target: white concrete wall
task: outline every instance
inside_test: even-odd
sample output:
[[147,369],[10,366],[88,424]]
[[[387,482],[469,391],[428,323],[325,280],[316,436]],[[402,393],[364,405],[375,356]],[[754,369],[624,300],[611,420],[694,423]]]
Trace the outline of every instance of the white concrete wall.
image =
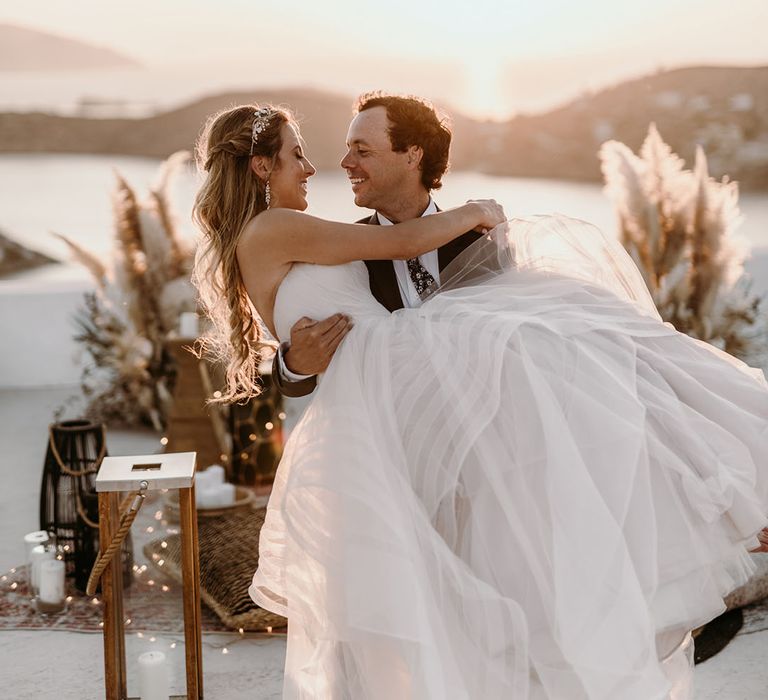
[[75,313],[83,305],[83,293],[93,286],[87,280],[65,280],[44,282],[20,279],[0,281],[0,388],[79,384],[84,354],[73,338],[77,330],[74,320]]

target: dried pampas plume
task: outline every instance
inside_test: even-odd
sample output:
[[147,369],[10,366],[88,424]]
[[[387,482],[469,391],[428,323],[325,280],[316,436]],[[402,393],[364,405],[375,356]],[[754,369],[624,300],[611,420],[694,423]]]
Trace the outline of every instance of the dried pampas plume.
[[741,221],[738,203],[738,185],[725,178],[720,183],[709,176],[706,157],[702,148],[697,148],[694,170],[686,170],[683,162],[662,139],[653,123],[637,156],[621,142],[609,141],[601,146],[600,155],[606,193],[613,201],[618,215],[621,241],[640,269],[661,315],[679,330],[716,346],[754,366],[768,369],[768,310],[764,299],[751,293],[751,282],[744,272],[744,262],[748,253],[747,243],[735,233]]
[[167,339],[176,334],[180,313],[197,310],[196,293],[189,278],[193,260],[192,248],[179,233],[170,203],[170,190],[174,177],[190,158],[189,152],[178,152],[164,162],[146,201],[140,201],[130,184],[117,172],[113,196],[113,206],[115,226],[113,253],[103,261],[65,236],[58,235],[69,246],[74,258],[88,269],[97,284],[95,291],[87,293],[84,305],[77,319],[79,330],[76,340],[81,343],[92,360],[83,373],[82,388],[89,401],[87,412],[92,419],[130,424],[149,424],[160,430],[165,423],[174,372],[173,364],[165,348]]

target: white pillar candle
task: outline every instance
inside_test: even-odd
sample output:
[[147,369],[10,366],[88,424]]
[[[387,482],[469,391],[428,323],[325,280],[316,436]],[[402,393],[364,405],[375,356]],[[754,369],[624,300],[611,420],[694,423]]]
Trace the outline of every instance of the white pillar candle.
[[25,554],[26,570],[27,584],[31,594],[33,589],[32,576],[32,551],[36,546],[45,544],[49,542],[49,533],[41,530],[40,531],[30,532],[24,536]]
[[169,687],[168,672],[165,655],[158,651],[151,651],[141,654],[138,658],[139,691],[141,700],[169,700]]
[[30,556],[31,573],[30,577],[33,593],[37,594],[40,584],[39,578],[40,564],[45,561],[55,560],[56,548],[50,545],[36,545],[32,550]]
[[223,484],[225,481],[225,469],[221,466],[216,464],[208,467],[202,474],[205,474],[205,479],[207,483],[214,484]]
[[147,651],[139,656],[139,697],[143,700],[168,700],[168,667],[165,662],[165,654],[161,651]]
[[65,561],[54,559],[39,562],[39,597],[42,602],[54,605],[63,603],[64,599],[65,567]]
[[218,484],[216,494],[219,506],[230,506],[234,504],[235,500],[235,485],[230,483]]
[[195,494],[196,507],[199,509],[207,509],[216,507],[217,503],[215,486],[204,485],[201,487],[196,487]]
[[207,488],[211,485],[210,476],[207,470],[195,472],[194,481],[196,490],[200,491],[199,490]]
[[197,338],[199,331],[198,317],[196,313],[188,312],[184,312],[180,315],[179,328],[180,336],[186,338]]

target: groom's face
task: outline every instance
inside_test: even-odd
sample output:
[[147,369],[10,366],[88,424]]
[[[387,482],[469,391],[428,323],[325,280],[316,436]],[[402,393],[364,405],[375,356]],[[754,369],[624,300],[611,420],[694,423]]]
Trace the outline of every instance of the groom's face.
[[385,107],[377,106],[359,113],[355,116],[350,125],[347,136],[347,151],[340,165],[346,170],[352,186],[356,205],[362,207],[380,211],[384,214],[404,198],[418,196],[418,175],[414,178],[413,169],[408,167],[408,154],[393,151],[388,131],[390,125]]

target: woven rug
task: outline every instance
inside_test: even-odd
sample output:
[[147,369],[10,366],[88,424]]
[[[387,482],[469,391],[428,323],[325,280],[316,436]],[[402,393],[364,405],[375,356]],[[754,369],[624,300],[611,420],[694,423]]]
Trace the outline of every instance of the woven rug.
[[[159,546],[166,540],[168,550],[178,549],[178,525],[160,493],[151,493],[147,498],[131,530],[133,543],[134,563],[130,586],[124,589],[125,633],[150,632],[176,634],[184,633],[181,585],[178,581],[178,572],[170,566],[166,574],[151,553],[165,551]],[[100,594],[90,597],[75,589],[69,577],[66,582],[68,601],[65,612],[48,616],[38,613],[27,589],[25,568],[20,566],[0,575],[0,630],[43,629],[83,632],[100,632],[102,628],[102,604]],[[257,562],[257,553],[251,562],[245,562],[246,568],[237,587],[242,587],[238,611],[240,618],[224,615],[229,627],[218,615],[226,612],[219,605],[217,612],[205,602],[216,602],[206,595],[202,595],[201,622],[203,632],[236,632],[241,626],[252,633],[259,634],[254,626],[246,624],[249,617],[243,597],[247,598],[247,587]],[[258,530],[245,534],[241,542],[244,549],[258,553]],[[274,617],[265,621],[273,634],[285,633],[284,618]],[[200,517],[199,528],[201,535],[212,529],[215,521]],[[201,564],[211,559],[210,552],[201,551]],[[262,512],[252,511],[259,526],[263,519]],[[234,520],[242,522],[243,512],[232,514]],[[243,625],[232,624],[242,619]],[[261,610],[251,603],[254,611]],[[263,626],[257,629],[267,633]]]
[[[82,632],[100,632],[102,628],[102,603],[99,595],[92,598],[76,590],[69,584],[67,593],[71,598],[64,613],[47,616],[37,613],[29,595],[23,566],[0,575],[0,593],[2,600],[0,607],[0,630],[23,629],[49,629]],[[179,612],[178,599],[169,597],[170,590],[163,591],[162,586],[178,585],[158,576],[154,579],[134,580],[130,590],[125,593],[126,614],[130,614],[130,622],[126,627],[126,631],[137,632],[166,632],[174,634],[183,633],[183,620]],[[201,607],[202,619],[203,632],[231,632],[211,609],[204,605]],[[153,580],[155,585],[149,585],[147,580]]]

